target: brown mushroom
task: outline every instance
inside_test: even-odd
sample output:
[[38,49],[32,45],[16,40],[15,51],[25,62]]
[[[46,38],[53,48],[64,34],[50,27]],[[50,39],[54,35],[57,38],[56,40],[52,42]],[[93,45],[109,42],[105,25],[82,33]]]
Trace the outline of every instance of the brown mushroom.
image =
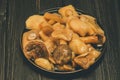
[[33,58],[34,59],[43,57],[41,58],[48,58],[49,56],[48,51],[45,45],[42,41],[31,41],[29,42],[28,42],[25,46],[23,50],[24,50],[24,52],[25,56],[29,59]]
[[70,60],[71,62],[72,56],[72,52],[68,45],[64,44],[59,45],[56,49],[55,49],[53,53],[53,57],[56,63],[60,65],[68,63]]

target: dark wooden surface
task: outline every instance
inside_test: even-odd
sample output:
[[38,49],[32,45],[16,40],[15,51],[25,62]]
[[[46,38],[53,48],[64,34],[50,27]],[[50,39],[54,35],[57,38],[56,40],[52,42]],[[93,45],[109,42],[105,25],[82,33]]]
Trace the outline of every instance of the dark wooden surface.
[[[0,0],[0,80],[59,80],[106,80],[120,80],[120,32],[120,0]],[[34,14],[38,14],[38,13],[43,11],[43,10],[56,7],[60,7],[68,4],[72,4],[76,8],[80,9],[89,14],[97,18],[105,32],[107,37],[107,41],[106,44],[107,46],[104,53],[104,56],[98,65],[87,73],[78,73],[74,75],[67,76],[67,78],[65,79],[64,75],[59,78],[52,77],[53,75],[54,74],[44,75],[46,74],[31,67],[24,61],[20,47],[20,36],[25,26],[25,21],[27,17]],[[58,75],[55,77],[59,77]]]

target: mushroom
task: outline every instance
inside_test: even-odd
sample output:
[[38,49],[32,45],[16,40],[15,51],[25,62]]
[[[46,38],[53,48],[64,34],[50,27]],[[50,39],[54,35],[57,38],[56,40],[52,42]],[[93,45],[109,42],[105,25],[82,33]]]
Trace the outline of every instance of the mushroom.
[[67,44],[67,42],[66,41],[61,39],[59,42],[59,44]]
[[29,40],[33,40],[37,38],[37,35],[34,33],[30,33],[28,37]]
[[69,46],[74,53],[77,54],[85,54],[88,50],[88,48],[86,44],[81,40],[80,39],[78,35],[74,33],[72,39],[69,43]]
[[35,63],[39,66],[47,70],[54,70],[54,68],[53,64],[48,61],[47,59],[43,58],[37,58],[36,60],[35,58]]
[[[26,58],[30,59],[32,56],[33,54],[35,58],[36,54],[35,56],[34,53],[29,54],[30,52],[26,50],[26,46],[32,47],[30,45],[35,42],[36,42],[40,43],[38,42],[43,43],[43,42],[44,41],[40,40],[39,31],[37,30],[31,30],[29,31],[24,33],[22,39],[22,46],[24,54],[26,57]],[[28,47],[27,49],[29,50]]]
[[53,57],[56,63],[57,64],[62,65],[67,63],[71,61],[72,57],[72,51],[69,47],[69,46],[65,44],[61,44],[57,47],[56,47],[53,53]]
[[86,24],[88,24],[90,28],[91,31],[88,32],[89,35],[97,35],[99,38],[99,43],[103,44],[106,40],[106,38],[104,34],[104,31],[102,29],[97,23],[95,18],[91,16],[82,14],[81,16],[80,14],[80,20],[84,22],[86,22]]
[[100,52],[95,49],[90,45],[88,45],[89,50],[88,53],[90,53],[85,56],[82,56],[80,55],[74,58],[74,62],[82,67],[82,68],[87,69],[93,64],[94,64],[96,59],[99,57],[100,53]]
[[44,17],[39,15],[33,15],[29,17],[26,21],[26,28],[29,29],[37,29],[38,30],[42,27],[48,25],[48,24]]
[[57,69],[60,71],[71,71],[76,70],[70,65],[57,65]]
[[39,34],[41,38],[44,42],[44,44],[45,44],[47,49],[50,55],[52,52],[53,52],[56,47],[56,42],[57,40],[53,38],[48,36],[42,31],[40,31]]
[[42,41],[29,41],[25,46],[23,50],[24,50],[24,53],[27,58],[29,59],[33,58],[31,59],[42,58],[40,57],[44,58],[48,58],[49,56],[48,51],[45,45]]
[[50,20],[49,19],[48,24],[52,25],[56,22],[54,20]]
[[62,20],[60,15],[56,13],[52,13],[54,14],[46,12],[44,15],[44,19],[45,18],[49,20],[51,20],[62,23]]
[[52,27],[50,26],[45,26],[41,28],[41,32],[42,30],[44,34],[48,36],[50,36],[53,31],[54,31]]
[[39,32],[39,30],[32,30],[25,32],[23,35],[23,41],[27,42],[26,41],[36,40],[40,39]]
[[99,41],[98,36],[87,36],[85,37],[80,37],[80,40],[84,41],[83,42],[88,44],[89,43],[95,44],[99,43]]
[[97,50],[89,44],[90,45],[87,45],[89,50],[89,54],[96,59],[97,58],[98,58],[101,52]]
[[40,31],[39,34],[42,40],[45,41],[49,39],[49,38],[46,34],[45,35],[43,31]]
[[[74,60],[74,62],[80,66],[84,69],[88,69],[90,65],[90,61],[85,57],[77,56]],[[94,61],[95,60],[91,61],[94,62]]]
[[52,32],[51,36],[54,38],[58,39],[62,39],[66,41],[70,41],[72,37],[72,33],[73,33],[71,30],[67,29],[59,29],[61,30],[56,30]]
[[64,25],[59,23],[56,23],[52,26],[53,30],[57,30],[64,29],[66,27]]
[[81,36],[86,36],[88,32],[93,32],[90,28],[89,26],[91,25],[89,25],[77,18],[75,18],[71,19],[68,23],[68,24],[73,31],[77,33]]
[[90,24],[92,26],[90,26],[95,32],[96,33],[100,33],[104,34],[104,32],[97,23],[95,18],[89,15],[85,15],[84,14],[80,15],[80,20],[84,22],[86,22],[86,24]]
[[96,19],[93,17],[89,15],[82,14],[79,16],[81,21],[84,21],[95,22]]
[[56,45],[53,38],[50,38],[43,43],[45,44],[47,49],[50,55],[52,52],[53,52],[56,47]]
[[51,35],[52,31],[53,33],[53,28],[50,26],[46,26],[42,27],[39,33],[40,36],[43,41],[44,41],[48,40]]
[[75,8],[71,5],[67,5],[69,6],[66,6],[62,8],[61,8],[57,11],[64,17],[74,16],[78,16],[78,14],[75,10]]
[[62,8],[61,7],[58,11],[62,16],[62,21],[65,23],[72,19],[73,18],[78,18],[79,15],[75,9],[72,5],[67,5],[69,6],[66,6]]

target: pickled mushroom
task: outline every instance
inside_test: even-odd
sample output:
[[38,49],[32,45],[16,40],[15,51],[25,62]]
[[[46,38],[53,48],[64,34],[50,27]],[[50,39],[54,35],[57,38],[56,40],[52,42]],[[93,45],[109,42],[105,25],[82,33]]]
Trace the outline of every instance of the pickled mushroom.
[[67,62],[71,61],[72,57],[72,52],[68,45],[64,44],[62,44],[57,47],[56,48],[53,53],[53,57],[56,63],[61,65],[64,64],[69,63]]
[[99,57],[100,53],[100,52],[95,49],[91,46],[88,47],[90,48],[88,52],[89,52],[89,54],[85,56],[82,56],[80,55],[74,58],[74,62],[79,65],[84,69],[88,69],[94,62],[95,64],[95,60]]
[[70,65],[57,65],[58,70],[61,71],[73,71],[75,69]]
[[33,15],[29,17],[26,21],[26,28],[29,29],[37,29],[38,30],[43,26],[47,25],[47,23],[43,16],[37,15]]
[[43,43],[45,44],[47,49],[50,55],[52,53],[57,46],[56,45],[53,39],[50,38]]
[[51,14],[53,13],[48,13],[47,11],[44,15],[45,18],[49,20],[51,20],[62,23],[62,20],[60,15],[55,13]]
[[43,58],[37,58],[36,60],[35,58],[35,63],[39,66],[47,70],[54,70],[54,68],[53,64],[48,61],[47,59]]
[[53,38],[67,40],[65,41],[70,41],[72,37],[72,31],[68,29],[59,29],[61,30],[57,30],[53,31],[51,35]]
[[53,30],[58,30],[66,28],[65,27],[65,26],[59,23],[56,23],[52,26]]
[[88,48],[86,44],[81,40],[80,40],[78,35],[77,34],[73,34],[72,40],[69,42],[69,46],[74,53],[75,51],[75,54],[83,54],[87,52],[88,50]]
[[75,18],[73,19],[71,19],[68,24],[73,31],[77,33],[81,36],[86,36],[87,34],[87,33],[91,32],[91,30],[88,24],[87,24],[79,19]]
[[[40,39],[39,34],[39,30],[31,30],[29,31],[24,33],[23,36],[23,42],[31,41],[32,40],[36,40]],[[24,42],[23,44],[25,44]]]
[[98,36],[88,36],[86,37],[80,37],[80,40],[84,41],[83,42],[88,44],[89,43],[95,44],[99,43],[99,41]]
[[38,58],[42,58],[40,57],[44,58],[48,58],[49,56],[47,49],[44,43],[42,42],[34,41],[29,42],[27,45],[26,45],[24,49],[25,51],[25,55],[30,59],[31,58],[35,59]]
[[45,41],[49,39],[49,37],[42,31],[40,31],[39,34],[42,40]]
[[78,14],[75,9],[72,5],[67,5],[69,6],[66,6],[62,8],[61,8],[57,11],[64,17],[74,16],[78,16]]

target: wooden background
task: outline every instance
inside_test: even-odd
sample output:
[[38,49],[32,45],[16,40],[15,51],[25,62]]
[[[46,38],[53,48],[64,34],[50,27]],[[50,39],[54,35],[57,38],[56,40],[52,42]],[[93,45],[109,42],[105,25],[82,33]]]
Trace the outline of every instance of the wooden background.
[[[0,80],[58,80],[106,80],[120,80],[120,32],[120,0],[0,0]],[[104,30],[107,37],[107,41],[106,44],[107,46],[104,53],[104,56],[98,65],[87,73],[78,73],[74,75],[67,76],[67,78],[65,79],[64,75],[60,78],[56,78],[60,76],[53,77],[52,78],[53,74],[47,75],[43,74],[43,72],[39,72],[31,67],[24,61],[20,47],[20,40],[21,34],[25,26],[25,21],[28,16],[39,13],[46,9],[68,5],[68,4],[72,4],[76,8],[80,9],[89,14],[97,18],[101,25]]]

